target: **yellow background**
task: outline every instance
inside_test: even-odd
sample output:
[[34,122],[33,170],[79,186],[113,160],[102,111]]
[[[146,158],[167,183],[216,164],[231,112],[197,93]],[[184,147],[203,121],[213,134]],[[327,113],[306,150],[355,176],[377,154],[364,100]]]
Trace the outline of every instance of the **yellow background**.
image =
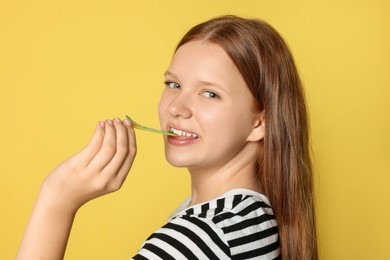
[[[42,180],[54,166],[87,144],[97,121],[129,114],[143,124],[158,127],[158,121],[156,108],[162,88],[163,74],[169,63],[176,43],[187,29],[197,23],[221,14],[232,14],[262,18],[271,23],[287,40],[296,59],[306,90],[311,117],[313,150],[315,155],[319,242],[321,258],[329,260],[344,259],[388,259],[390,224],[389,200],[390,196],[390,75],[390,5],[388,1],[370,0],[326,1],[258,1],[184,1],[76,0],[59,1],[45,0],[1,1],[0,6],[0,209],[0,260],[13,259]],[[165,162],[161,137],[151,133],[137,132],[139,152],[136,161],[127,181],[121,191],[89,203],[79,211],[69,244],[66,259],[127,259],[136,252],[148,235],[160,226],[179,203],[189,195],[189,181],[185,170],[172,168]]]

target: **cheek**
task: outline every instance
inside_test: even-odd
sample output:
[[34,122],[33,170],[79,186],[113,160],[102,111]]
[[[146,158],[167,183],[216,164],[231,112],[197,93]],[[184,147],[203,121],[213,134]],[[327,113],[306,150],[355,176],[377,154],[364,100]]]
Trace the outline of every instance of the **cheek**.
[[158,106],[158,114],[161,122],[163,120],[165,115],[167,115],[169,101],[168,99],[165,91],[163,91],[161,95],[160,100]]
[[207,113],[202,113],[205,124],[204,125],[207,130],[212,132],[219,137],[218,139],[232,140],[233,143],[236,139],[241,140],[245,140],[250,133],[252,129],[253,114],[250,110],[239,106],[228,106],[220,110]]
[[161,119],[163,112],[165,109],[164,110],[164,105],[161,99],[160,100],[158,106],[158,114],[161,121],[162,117]]
[[164,111],[166,111],[166,107],[164,103],[160,101],[158,107],[158,113],[161,130],[162,129],[165,127],[166,123],[166,114],[168,114]]
[[199,123],[203,129],[206,134],[211,133],[215,139],[215,135],[217,136],[223,136],[228,135],[232,131],[231,116],[228,108],[224,107],[220,107],[216,110],[215,107],[202,106],[198,106],[197,109],[196,118]]

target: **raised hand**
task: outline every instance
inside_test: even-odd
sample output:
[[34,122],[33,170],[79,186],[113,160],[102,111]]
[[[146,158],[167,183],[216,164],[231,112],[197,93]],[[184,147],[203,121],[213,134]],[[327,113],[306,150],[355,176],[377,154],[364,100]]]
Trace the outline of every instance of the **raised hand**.
[[129,171],[134,159],[136,152],[136,144],[134,132],[129,121],[122,121],[118,119],[101,122],[97,124],[95,132],[89,144],[83,150],[66,160],[55,168],[48,176],[43,184],[42,191],[50,193],[50,196],[55,203],[70,209],[78,209],[81,205],[90,200],[99,196],[118,190],[122,185]]
[[60,164],[45,178],[31,217],[27,227],[16,259],[62,259],[64,254],[71,227],[77,210],[85,203],[95,198],[117,190],[122,186],[130,169],[136,154],[136,142],[133,128],[128,120],[115,119],[99,122],[90,143],[81,151]]

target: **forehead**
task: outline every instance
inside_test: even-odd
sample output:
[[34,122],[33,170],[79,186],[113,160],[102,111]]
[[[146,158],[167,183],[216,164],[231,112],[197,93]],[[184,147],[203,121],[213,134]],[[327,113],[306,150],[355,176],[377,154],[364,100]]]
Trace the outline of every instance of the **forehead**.
[[222,47],[216,44],[201,40],[192,41],[185,44],[178,48],[171,62],[168,72],[172,75],[176,75],[181,80],[195,80],[217,82],[227,86],[233,84],[246,87],[246,84],[244,80],[231,59]]
[[191,41],[179,47],[176,52],[171,63],[170,69],[175,69],[180,71],[180,67],[185,66],[186,69],[190,68],[198,70],[204,68],[204,70],[208,69],[212,69],[212,72],[220,72],[216,69],[218,68],[226,70],[234,70],[238,72],[235,67],[233,62],[224,50],[223,48],[216,44],[201,40],[196,41]]
[[194,61],[199,62],[203,59],[207,58],[209,63],[211,61],[220,63],[226,65],[234,66],[233,62],[225,51],[222,47],[214,43],[209,42],[204,40],[197,40],[195,41],[191,41],[179,47],[176,52],[173,58],[173,62],[178,60],[192,58]]

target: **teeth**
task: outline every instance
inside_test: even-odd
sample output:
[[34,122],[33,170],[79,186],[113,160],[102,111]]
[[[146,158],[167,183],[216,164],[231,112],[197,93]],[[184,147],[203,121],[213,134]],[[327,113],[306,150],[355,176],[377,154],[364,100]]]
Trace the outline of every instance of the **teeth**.
[[171,128],[171,132],[179,136],[185,136],[189,137],[198,138],[198,135],[193,133],[189,133],[181,130],[176,130],[178,129]]

